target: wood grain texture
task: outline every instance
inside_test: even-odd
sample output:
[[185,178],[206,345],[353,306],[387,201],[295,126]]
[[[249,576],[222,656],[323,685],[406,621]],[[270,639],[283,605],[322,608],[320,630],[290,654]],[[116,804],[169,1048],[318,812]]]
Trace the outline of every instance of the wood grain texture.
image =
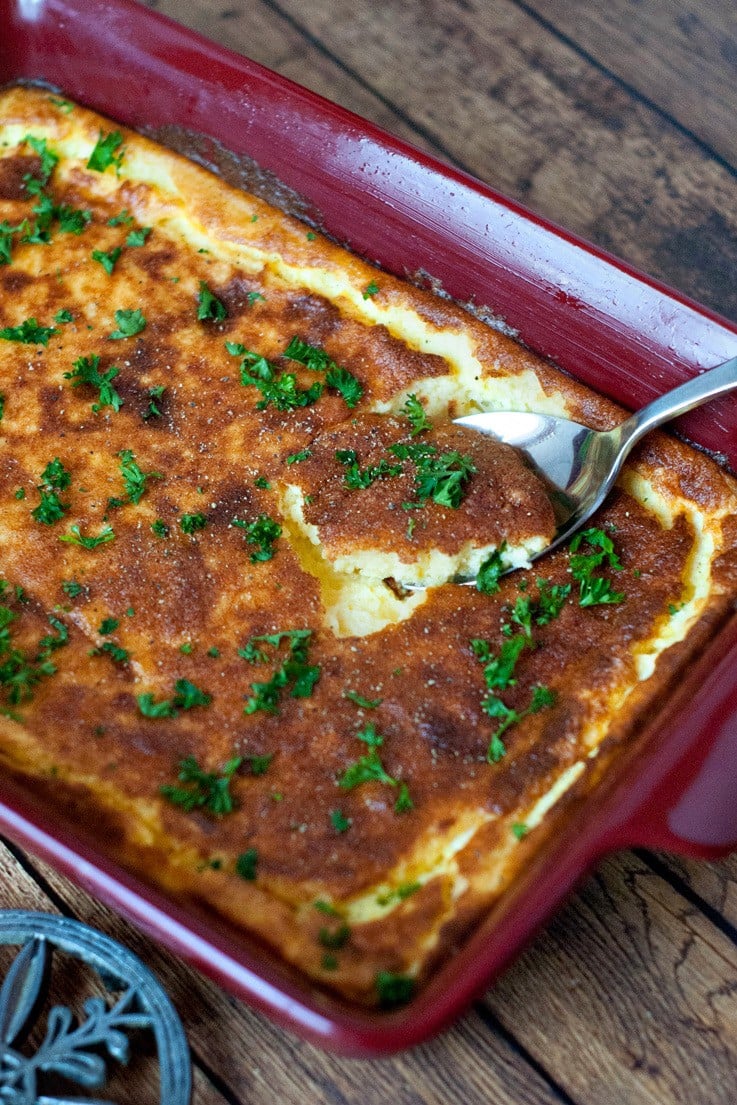
[[[731,317],[737,319],[737,219],[735,170],[707,155],[695,136],[678,125],[665,104],[662,110],[615,74],[629,56],[631,74],[644,81],[651,70],[646,60],[662,44],[658,21],[624,19],[623,12],[599,6],[584,43],[554,31],[526,7],[511,0],[427,0],[422,4],[391,0],[379,5],[355,5],[335,0],[313,0],[308,9],[298,0],[230,5],[224,17],[220,4],[198,0],[186,9],[180,0],[161,0],[154,5],[325,95],[328,71],[341,70],[333,98],[401,135],[428,146],[506,194]],[[282,28],[285,42],[301,29],[303,42],[322,47],[287,58],[269,37],[249,33],[266,9]],[[733,82],[723,81],[722,97],[735,117],[737,58],[724,62]],[[621,44],[623,22],[641,34],[639,54]],[[587,5],[565,4],[572,26]],[[387,104],[395,105],[400,127],[387,112]],[[592,62],[594,37],[601,57]],[[699,92],[703,111],[712,102]]]
[[[391,1101],[401,1105],[440,1105],[450,1100],[477,1105],[513,1100],[519,1105],[553,1105],[560,1100],[499,1033],[490,1032],[483,1019],[473,1011],[451,1032],[402,1056],[378,1062],[348,1060],[324,1054],[311,1045],[293,1038],[161,949],[82,890],[75,888],[42,861],[30,860],[59,904],[78,918],[122,941],[158,975],[182,1016],[198,1069],[210,1072],[218,1084],[225,1084],[235,1099],[251,1105],[304,1105],[305,1101],[378,1105]],[[25,874],[22,889],[35,901],[45,900],[35,883]],[[452,1085],[448,1086],[448,1071],[453,1071]],[[27,908],[50,908],[47,904]],[[4,856],[0,849],[0,871]]]
[[[582,0],[393,0],[367,5],[331,0],[151,0],[151,6],[363,115],[417,145],[466,168],[498,189],[737,319],[737,18],[733,0],[586,3]],[[631,853],[610,859],[494,989],[451,1031],[406,1055],[375,1063],[336,1059],[292,1038],[217,989],[48,868],[0,848],[0,906],[64,910],[121,939],[159,975],[182,1014],[195,1057],[195,1101],[207,1105],[304,1105],[635,1105],[665,1105],[686,1100],[708,1105],[732,1103],[737,1042],[737,858],[716,865]],[[122,1101],[142,1102],[141,1083],[130,1086]]]

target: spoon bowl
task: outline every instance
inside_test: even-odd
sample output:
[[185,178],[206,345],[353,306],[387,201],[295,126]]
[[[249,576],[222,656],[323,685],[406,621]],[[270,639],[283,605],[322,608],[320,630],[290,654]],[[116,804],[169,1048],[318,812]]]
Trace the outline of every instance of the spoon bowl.
[[[557,522],[556,536],[548,546],[530,558],[536,560],[572,537],[602,504],[611,490],[626,458],[634,446],[652,429],[720,395],[737,389],[737,356],[701,374],[664,394],[610,430],[598,431],[558,416],[526,412],[481,412],[454,419],[455,423],[478,431],[519,450],[544,484],[548,487]],[[458,577],[453,582],[471,584],[476,580]]]

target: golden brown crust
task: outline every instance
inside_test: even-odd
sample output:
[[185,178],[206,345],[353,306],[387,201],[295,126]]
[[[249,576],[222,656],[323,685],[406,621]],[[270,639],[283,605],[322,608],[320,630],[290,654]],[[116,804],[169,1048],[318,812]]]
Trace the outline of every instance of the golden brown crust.
[[[11,263],[0,265],[0,331],[31,319],[53,330],[46,344],[0,339],[0,390],[6,402],[0,429],[0,555],[15,668],[4,669],[1,755],[6,769],[105,833],[105,851],[183,900],[206,904],[318,980],[359,1001],[374,1001],[379,971],[421,977],[514,877],[523,856],[556,822],[541,802],[573,785],[585,789],[658,702],[684,661],[714,632],[735,594],[735,485],[708,459],[663,435],[650,437],[595,524],[615,543],[622,567],[605,560],[594,572],[624,599],[583,607],[567,550],[503,579],[493,595],[447,585],[395,608],[376,632],[338,637],[325,623],[325,583],[310,569],[282,511],[284,488],[296,483],[308,497],[304,520],[319,527],[326,548],[454,549],[487,522],[493,539],[548,531],[552,522],[526,472],[446,422],[449,416],[491,402],[565,410],[594,425],[612,424],[619,411],[457,308],[377,271],[254,198],[236,193],[202,170],[123,128],[121,173],[86,168],[91,147],[114,126],[77,106],[66,114],[39,91],[12,90],[0,96],[0,126],[10,145],[0,152],[0,222],[13,227]],[[351,492],[335,449],[355,449],[363,466],[377,463],[390,441],[413,440],[402,412],[409,393],[417,394],[437,425],[425,440],[472,456],[487,480],[472,483],[463,509],[423,505],[410,539],[402,502],[416,493],[413,469]],[[22,139],[29,132],[62,156],[45,189],[56,207],[47,243],[24,241],[38,216],[26,181],[43,176],[43,157]],[[233,810],[166,800],[187,756],[232,798]],[[283,355],[295,335],[357,379],[364,393],[355,407],[319,373]],[[272,379],[291,373],[302,392],[322,381],[319,400],[283,410],[250,380],[261,370],[237,346],[268,360]],[[527,637],[506,685],[487,666],[521,635]],[[77,362],[91,357],[119,399],[105,406],[100,385],[82,381]],[[203,282],[225,310],[224,317],[198,318]],[[61,206],[91,214],[79,234],[61,229]],[[14,702],[19,654],[39,679]],[[500,481],[524,510],[491,514]],[[171,716],[143,716],[139,695],[169,703]],[[129,336],[112,336],[129,315],[139,309],[146,325]],[[54,493],[61,505],[57,520],[39,520],[38,509]],[[271,540],[249,527],[265,516],[283,527]],[[124,478],[126,462],[147,475],[139,495]],[[72,479],[56,486],[46,467],[58,458]],[[520,718],[504,729],[492,756],[491,737],[512,711]],[[115,535],[92,549],[66,540],[80,538]],[[381,593],[368,587],[356,602],[382,604]],[[555,594],[566,599],[547,620],[541,616]],[[120,248],[109,274],[98,258]],[[189,701],[180,679],[201,693]],[[313,456],[286,463],[308,447]]]

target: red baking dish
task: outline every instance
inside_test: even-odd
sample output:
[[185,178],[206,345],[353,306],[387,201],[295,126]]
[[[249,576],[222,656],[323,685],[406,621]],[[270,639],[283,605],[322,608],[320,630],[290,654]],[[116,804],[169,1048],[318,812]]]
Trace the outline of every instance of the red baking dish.
[[[0,83],[38,79],[135,128],[186,127],[253,159],[305,198],[312,215],[328,233],[393,272],[428,272],[450,296],[500,315],[526,343],[590,385],[632,408],[697,372],[737,354],[737,327],[546,222],[456,170],[441,165],[365,121],[264,69],[127,0],[0,0]],[[569,811],[564,827],[473,936],[406,1009],[388,1013],[360,1011],[296,978],[255,944],[222,930],[216,919],[185,911],[106,859],[90,842],[5,781],[0,792],[0,828],[47,859],[232,992],[314,1041],[349,1054],[380,1055],[414,1044],[443,1027],[497,975],[603,853],[635,844],[706,857],[719,857],[737,845],[737,618],[733,618],[688,671],[676,694],[595,793]],[[681,429],[697,443],[721,454],[737,469],[737,400],[725,399],[682,420]]]

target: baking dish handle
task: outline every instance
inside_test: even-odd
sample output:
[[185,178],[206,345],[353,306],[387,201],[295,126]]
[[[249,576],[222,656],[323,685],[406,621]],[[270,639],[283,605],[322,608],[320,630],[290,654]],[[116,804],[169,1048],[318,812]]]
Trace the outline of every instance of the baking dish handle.
[[656,733],[647,753],[626,776],[624,792],[610,809],[618,810],[608,847],[640,846],[704,858],[717,858],[737,849],[737,618],[715,642],[723,659],[704,670],[707,658],[697,666],[672,702],[662,728],[669,735],[661,742]]

